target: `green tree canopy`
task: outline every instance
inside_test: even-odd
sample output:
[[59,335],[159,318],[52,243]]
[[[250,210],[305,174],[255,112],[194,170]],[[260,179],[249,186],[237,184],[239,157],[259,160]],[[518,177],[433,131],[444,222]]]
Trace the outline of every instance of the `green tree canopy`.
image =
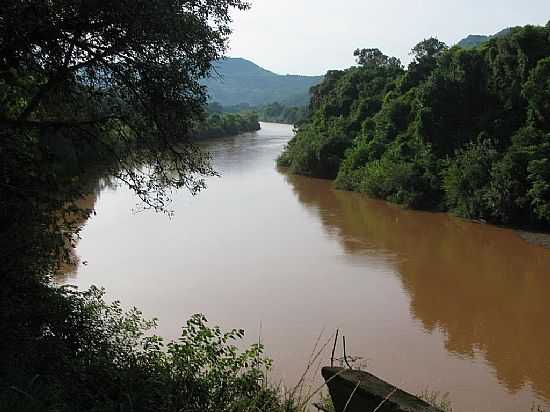
[[377,49],[357,49],[354,53],[360,66],[327,73],[323,82],[312,90],[312,102],[307,120],[302,123],[278,162],[294,172],[335,179],[338,188],[357,191],[412,207],[447,210],[462,216],[502,223],[510,223],[548,228],[550,224],[550,176],[548,172],[550,136],[550,27],[525,26],[506,30],[491,38],[481,46],[466,49],[459,47],[449,48],[436,38],[424,39],[412,49],[413,60],[404,71],[389,64],[390,59]]
[[411,54],[417,62],[421,61],[428,58],[434,58],[449,48],[442,42],[437,39],[432,37],[424,40],[413,47]]
[[358,64],[362,66],[369,67],[381,67],[390,66],[401,67],[401,62],[398,58],[392,57],[387,56],[378,49],[376,48],[367,48],[363,49],[357,49],[354,51],[354,55]]
[[535,123],[546,129],[550,129],[550,57],[540,60],[530,74],[529,78],[524,87],[523,95],[529,102],[530,115]]
[[[186,187],[194,193],[205,185],[201,177],[213,173],[208,160],[190,141],[192,126],[203,118],[206,91],[199,81],[211,69],[211,62],[221,57],[226,49],[231,8],[244,9],[249,6],[243,0],[169,0],[165,1],[139,0],[129,5],[126,1],[8,0],[3,2],[0,17],[0,180],[0,218],[3,229],[1,259],[5,268],[15,266],[27,252],[33,256],[27,262],[37,262],[35,254],[44,243],[51,243],[51,233],[42,229],[59,223],[52,215],[71,208],[82,195],[83,184],[77,177],[90,170],[90,161],[101,162],[116,177],[133,189],[147,207],[167,212],[171,188]],[[60,249],[50,244],[43,253],[47,261],[51,252],[48,248]],[[53,232],[67,234],[73,231],[65,229]]]
[[[141,0],[129,5],[126,1],[115,0],[106,2],[94,1],[55,0],[51,2],[8,0],[2,4],[2,24],[0,30],[0,81],[2,86],[0,124],[4,138],[12,139],[23,134],[41,136],[57,133],[75,139],[87,140],[94,146],[106,146],[110,152],[113,131],[125,155],[134,153],[134,147],[155,149],[149,153],[151,166],[147,174],[136,174],[136,170],[124,163],[121,176],[150,206],[163,209],[165,198],[157,191],[153,196],[150,182],[161,181],[175,187],[185,186],[194,192],[202,187],[202,181],[194,179],[195,174],[210,173],[206,159],[190,146],[183,146],[195,119],[202,116],[206,90],[198,81],[209,73],[212,61],[220,58],[225,50],[230,21],[229,10],[233,8],[243,9],[248,6],[243,0],[171,0],[165,1]],[[168,158],[172,165],[170,174],[160,165]],[[153,153],[163,153],[162,158]],[[179,144],[177,151],[171,149]]]

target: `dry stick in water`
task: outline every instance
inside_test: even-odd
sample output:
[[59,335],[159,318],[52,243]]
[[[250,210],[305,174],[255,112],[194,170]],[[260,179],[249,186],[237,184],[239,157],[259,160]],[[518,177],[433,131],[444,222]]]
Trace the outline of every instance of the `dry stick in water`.
[[[291,396],[293,397],[300,386],[300,400],[302,395],[302,389],[301,387],[309,370],[329,343],[330,339],[325,342],[319,350],[315,353],[321,339],[323,331],[321,333],[317,339],[311,356],[306,369],[302,375],[298,383],[291,392]],[[319,391],[333,379],[335,378],[346,370],[342,369],[335,374],[314,390],[310,392],[306,399],[302,402],[299,408],[300,409],[304,408]],[[343,336],[344,355],[344,359],[349,368],[352,369],[351,365],[348,363],[346,351],[345,336]],[[332,364],[339,331],[337,328],[332,352],[331,363]],[[352,393],[352,397],[357,388],[359,383]]]
[[[323,364],[322,366],[323,361],[321,360],[320,359],[317,363],[316,367],[312,375],[313,376],[319,376],[321,375],[320,371],[321,371]],[[308,389],[311,390],[311,388]],[[313,385],[313,382],[312,383]]]
[[[262,344],[262,339],[261,341],[262,333],[262,323],[261,320],[259,325],[258,340],[258,349],[256,361],[257,368],[260,364],[260,348]],[[267,366],[265,366],[265,369],[263,373],[263,382],[264,388],[267,384]]]
[[395,387],[382,401],[373,411],[374,412],[376,412],[382,407],[385,402],[389,400],[392,395],[397,391],[397,387]]
[[308,398],[301,404],[299,410],[308,404],[311,399],[319,392],[321,391],[324,386],[328,386],[328,383],[341,374],[346,370],[342,369],[339,371],[334,375],[328,379],[310,394]]
[[346,342],[345,335],[343,335],[343,350],[344,360],[349,369],[352,369],[352,367],[349,363],[347,359],[346,348]]
[[346,411],[351,401],[361,382],[362,381],[358,381],[355,387],[347,401],[344,407],[343,412],[347,412]]
[[339,331],[339,329],[336,330],[335,338],[331,354],[331,367],[333,367],[334,359],[335,350],[336,348]]
[[[317,358],[315,355],[321,338],[324,332],[324,327],[320,333],[315,342],[315,344],[311,354],[310,355],[308,363],[305,370],[300,379],[296,387],[299,388],[298,400],[302,398],[305,384],[306,377]],[[292,391],[294,397],[295,395],[296,389]]]
[[324,332],[324,328],[319,335],[317,339],[313,350],[308,361],[307,367],[297,383],[290,393],[291,397],[295,396],[297,391],[300,390],[299,395],[301,399],[302,394],[303,386],[306,376],[321,354],[329,344],[331,337],[318,349],[322,336]]

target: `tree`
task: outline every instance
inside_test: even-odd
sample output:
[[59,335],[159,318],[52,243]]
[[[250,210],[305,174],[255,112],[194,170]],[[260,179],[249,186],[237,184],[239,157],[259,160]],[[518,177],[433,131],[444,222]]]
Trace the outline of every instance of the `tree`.
[[406,71],[388,67],[390,59],[377,49],[357,49],[354,53],[360,66],[327,74],[323,82],[315,88],[308,118],[298,128],[295,136],[281,157],[281,163],[289,166],[291,171],[320,176],[328,169],[337,173],[336,185],[341,188],[368,192],[374,196],[415,207],[426,207],[450,210],[462,216],[523,225],[532,224],[548,228],[550,223],[550,200],[548,136],[550,125],[550,27],[527,26],[504,31],[479,48],[449,48],[436,38],[424,39],[411,50],[413,60]]
[[[205,185],[201,177],[213,173],[207,157],[190,142],[191,128],[204,117],[205,89],[198,81],[209,73],[212,61],[219,59],[226,49],[231,10],[248,8],[244,0],[139,0],[133,1],[5,0],[0,10],[0,262],[3,283],[0,292],[0,396],[6,395],[6,389],[43,375],[49,387],[43,392],[56,406],[39,407],[35,410],[57,409],[56,397],[59,391],[69,404],[63,410],[82,409],[71,401],[70,387],[95,376],[99,379],[89,385],[98,397],[89,396],[82,405],[97,411],[95,401],[125,392],[117,383],[130,381],[110,375],[108,364],[124,373],[116,358],[108,357],[120,349],[115,344],[93,362],[88,362],[98,349],[91,338],[108,321],[97,312],[95,303],[90,306],[89,320],[74,318],[83,312],[78,299],[51,284],[51,278],[70,249],[82,220],[92,212],[80,207],[77,200],[98,188],[92,182],[101,176],[113,175],[134,190],[146,206],[169,213],[168,200],[172,189],[185,187],[194,193]],[[141,375],[143,383],[154,375]],[[103,409],[120,409],[114,405]],[[117,340],[110,336],[108,342]]]
[[354,51],[354,55],[357,59],[356,60],[359,65],[367,67],[401,67],[401,61],[397,58],[393,57],[389,57],[382,53],[379,49],[375,48],[367,48],[363,49],[357,49]]
[[[34,134],[43,136],[56,132],[68,137],[78,145],[84,139],[94,146],[111,146],[106,136],[114,131],[123,150],[115,158],[120,164],[120,175],[151,208],[164,209],[166,198],[161,191],[151,191],[152,182],[162,181],[172,187],[186,187],[194,192],[204,186],[202,181],[191,176],[211,172],[205,158],[189,145],[180,145],[187,141],[194,120],[202,116],[206,90],[198,82],[209,73],[212,61],[219,59],[225,51],[230,19],[229,10],[233,8],[244,9],[249,6],[242,0],[170,0],[166,1],[140,0],[130,7],[127,2],[120,0],[105,2],[75,2],[71,0],[37,1],[6,0],[2,8],[2,26],[0,32],[0,80],[5,91],[2,97],[3,110],[0,119],[3,137],[11,139],[20,134]],[[147,160],[151,167],[147,174],[139,173],[130,165],[146,160],[142,158],[126,162],[123,156],[136,153],[135,147],[152,149]],[[165,167],[167,159],[171,165],[169,174]],[[179,150],[172,150],[177,143]]]
[[32,227],[51,227],[52,211],[67,210],[82,195],[83,183],[73,179],[89,168],[90,159],[110,167],[109,171],[135,191],[147,207],[166,212],[171,188],[187,187],[193,193],[205,186],[202,176],[214,173],[206,157],[189,140],[191,127],[202,117],[206,100],[205,89],[198,81],[210,72],[211,62],[221,57],[226,48],[230,21],[229,10],[249,7],[243,0],[169,0],[165,1],[139,0],[130,6],[123,0],[105,2],[64,0],[42,1],[5,0],[0,13],[0,123],[0,191],[1,222],[6,230],[2,237],[7,239],[1,255],[11,265],[18,261],[10,253],[17,253],[20,259],[22,250],[36,251],[36,244],[43,244],[43,230],[37,230],[40,240],[31,236],[14,236]]
[[435,38],[428,38],[414,46],[410,53],[413,57],[413,61],[409,64],[407,73],[404,79],[402,87],[405,91],[425,80],[437,66],[437,58],[449,48],[442,42]]
[[543,128],[550,129],[550,57],[540,60],[536,66],[531,72],[528,80],[524,86],[523,94],[528,101],[529,107],[529,114],[533,122]]
[[457,153],[455,158],[451,161],[444,172],[443,183],[446,195],[446,202],[450,210],[459,215],[469,218],[482,218],[487,219],[490,215],[490,211],[487,204],[486,195],[491,178],[490,171],[498,155],[492,142],[486,139],[480,141],[471,143],[465,148]]
[[436,38],[431,37],[433,38],[425,39],[413,47],[410,54],[414,57],[415,61],[419,62],[425,59],[431,59],[436,57],[448,49],[447,45]]

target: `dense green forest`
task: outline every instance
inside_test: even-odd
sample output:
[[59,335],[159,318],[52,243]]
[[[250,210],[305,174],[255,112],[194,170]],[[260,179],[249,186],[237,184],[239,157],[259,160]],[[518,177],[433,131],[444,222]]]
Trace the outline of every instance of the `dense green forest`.
[[262,356],[262,344],[238,350],[235,342],[244,336],[241,330],[224,331],[208,326],[203,316],[194,316],[183,326],[181,339],[168,344],[152,334],[155,321],[145,321],[138,310],[124,311],[119,303],[107,304],[100,289],[80,291],[55,285],[54,278],[64,263],[68,263],[82,222],[94,212],[79,205],[83,196],[98,190],[97,181],[103,177],[129,187],[141,199],[143,207],[170,214],[170,192],[181,188],[194,193],[205,187],[204,177],[214,174],[208,158],[192,141],[196,125],[204,122],[207,97],[201,80],[209,74],[212,62],[220,59],[226,52],[231,10],[249,8],[242,0],[141,1],[131,5],[122,1],[97,2],[4,0],[0,9],[0,244],[0,265],[3,274],[0,296],[0,411],[284,411],[295,410],[291,400],[282,397],[280,390],[267,384],[264,373],[270,362]]
[[322,76],[280,75],[260,67],[252,62],[241,58],[225,58],[215,62],[215,70],[210,77],[206,78],[203,83],[208,89],[209,98],[211,102],[217,102],[224,106],[232,106],[245,104],[256,107],[278,102],[287,106],[302,106],[307,105],[309,88],[317,84],[322,80]]
[[265,106],[258,108],[258,116],[261,121],[291,124],[298,124],[307,117],[308,107],[306,106],[286,106],[276,102]]
[[279,159],[279,164],[288,167],[291,172],[334,179],[338,188],[362,192],[410,207],[450,211],[460,216],[500,223],[550,226],[550,22],[546,27],[530,26],[515,28],[505,35],[492,38],[477,48],[449,47],[433,38],[422,41],[412,51],[413,60],[405,70],[398,59],[386,56],[376,48],[355,51],[358,66],[341,71],[329,71],[323,82],[312,89],[310,114]]
[[209,112],[205,119],[198,124],[194,129],[194,136],[199,139],[206,138],[215,138],[238,135],[240,133],[256,131],[260,129],[260,125],[258,121],[258,115],[254,112],[227,113],[221,112]]
[[287,106],[280,103],[276,102],[261,106],[253,106],[246,103],[229,106],[223,106],[217,102],[213,102],[208,105],[208,111],[212,113],[229,113],[243,115],[241,114],[254,113],[259,121],[268,122],[292,124],[297,124],[306,118],[308,113],[308,105],[298,106]]

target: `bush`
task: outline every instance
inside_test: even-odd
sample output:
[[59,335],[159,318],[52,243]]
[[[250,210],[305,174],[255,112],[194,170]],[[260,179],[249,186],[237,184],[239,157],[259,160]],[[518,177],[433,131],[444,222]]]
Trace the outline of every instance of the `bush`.
[[255,131],[260,129],[260,125],[258,121],[258,115],[252,112],[238,113],[222,113],[212,112],[204,121],[196,126],[193,134],[195,138],[215,138],[233,136],[243,133]]
[[449,209],[454,213],[460,216],[468,218],[488,218],[491,214],[489,205],[486,198],[491,177],[490,171],[498,155],[492,142],[488,138],[475,143],[471,143],[464,149],[457,152],[456,157],[448,162],[448,166],[443,173],[443,185],[445,192],[445,202]]
[[363,176],[359,186],[359,191],[365,192],[374,197],[388,200],[406,207],[425,208],[433,202],[430,178],[424,169],[420,165],[410,161],[400,160],[395,160],[385,157],[380,160],[376,160],[367,164],[363,170]]
[[181,338],[167,344],[160,338],[149,333],[155,322],[145,320],[136,308],[125,313],[118,302],[106,304],[101,290],[93,288],[86,292],[77,292],[67,288],[50,287],[48,291],[49,307],[57,309],[57,315],[46,318],[39,334],[30,334],[15,347],[8,348],[11,355],[0,372],[0,404],[4,410],[31,411],[55,410],[60,411],[177,411],[291,411],[295,408],[291,400],[285,400],[280,392],[266,382],[266,374],[271,362],[263,356],[263,347],[258,343],[241,352],[233,344],[245,334],[242,330],[222,331],[219,327],[209,328],[203,315],[194,315],[182,330]]
[[531,201],[531,205],[534,213],[538,219],[545,221],[550,221],[550,152],[546,157],[534,160],[531,161],[528,166],[528,178],[531,185],[527,195]]

